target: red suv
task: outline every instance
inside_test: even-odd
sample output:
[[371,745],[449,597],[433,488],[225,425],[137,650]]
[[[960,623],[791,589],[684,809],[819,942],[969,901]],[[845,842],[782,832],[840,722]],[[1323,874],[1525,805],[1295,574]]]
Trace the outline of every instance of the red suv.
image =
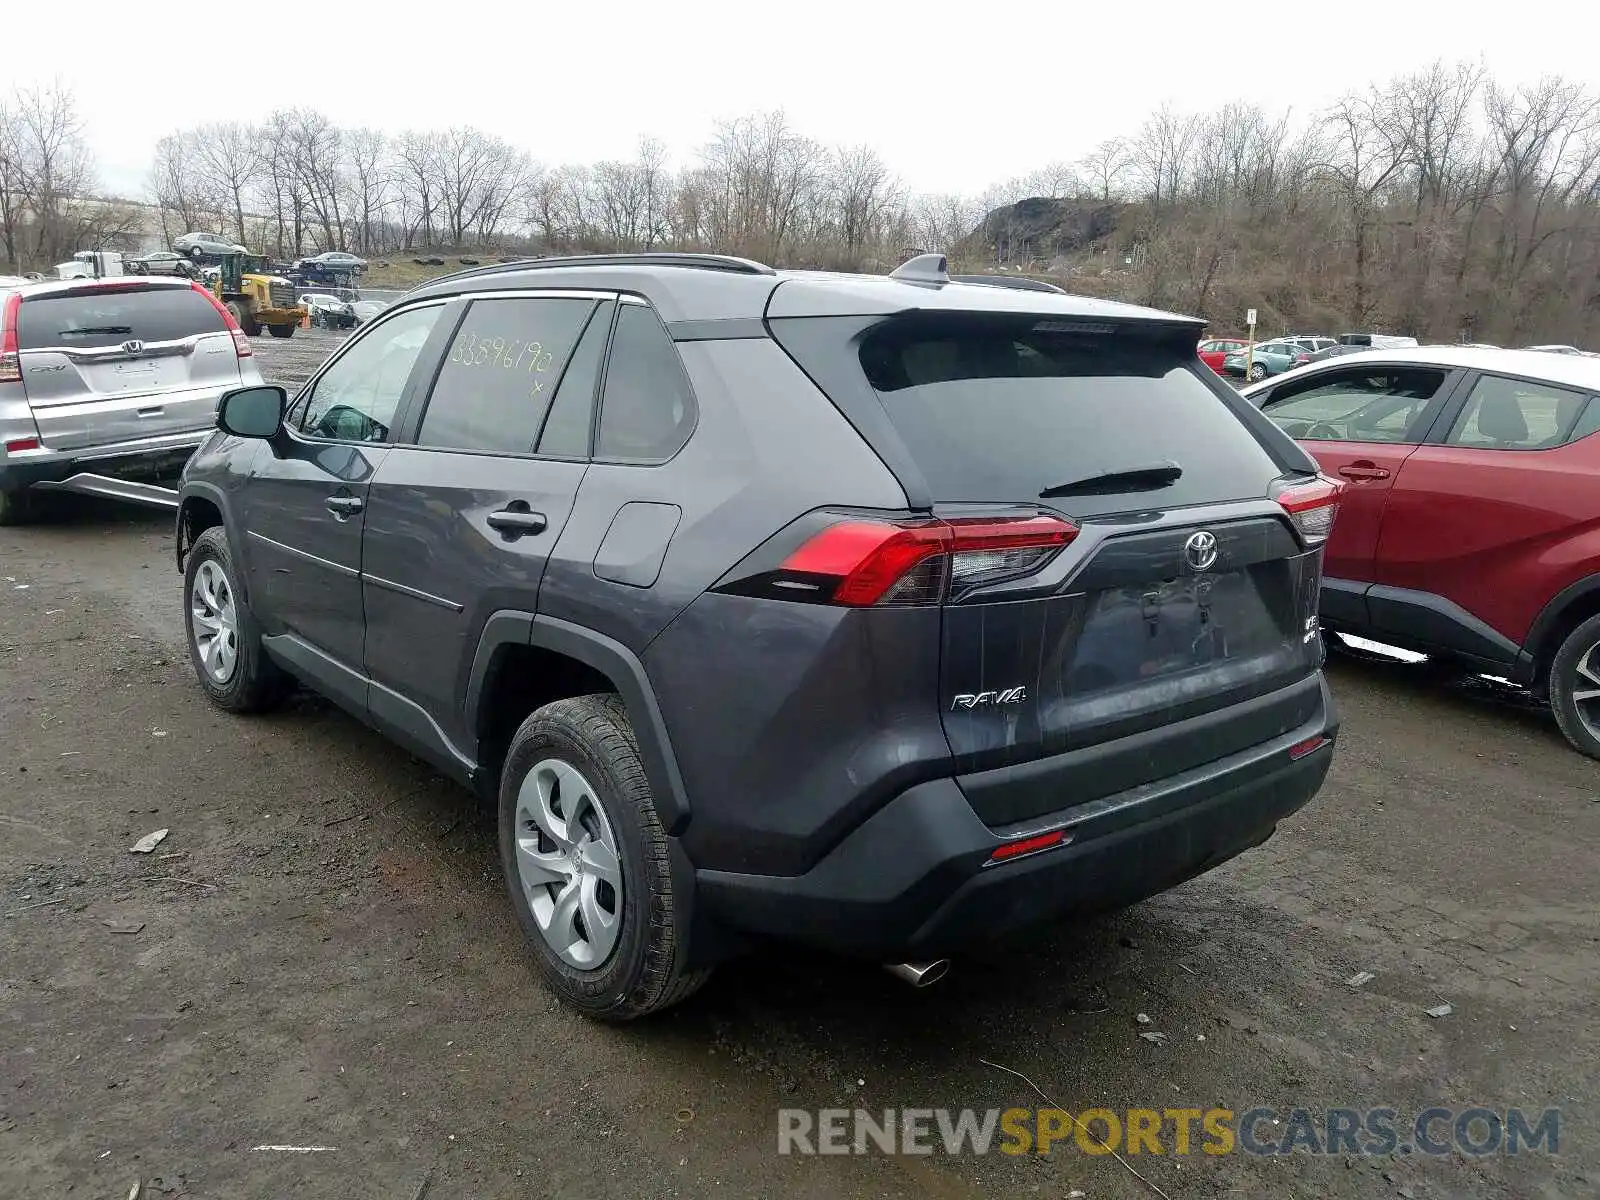
[[1315,457],[1325,473],[1347,484],[1326,550],[1321,612],[1324,627],[1455,661],[1473,671],[1503,676],[1547,696],[1563,733],[1580,751],[1600,759],[1600,436],[1600,359],[1507,350],[1436,347],[1370,351],[1326,360],[1244,390],[1244,394]]

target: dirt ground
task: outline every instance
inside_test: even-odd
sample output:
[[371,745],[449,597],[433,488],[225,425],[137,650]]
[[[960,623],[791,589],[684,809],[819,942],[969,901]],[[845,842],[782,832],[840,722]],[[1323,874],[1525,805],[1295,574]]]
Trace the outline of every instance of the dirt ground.
[[[184,656],[168,516],[88,501],[63,503],[47,524],[0,534],[0,1197],[144,1197],[447,1200],[510,1197],[1262,1197],[1573,1198],[1600,1195],[1594,1002],[1600,991],[1600,767],[1567,749],[1548,715],[1494,685],[1439,686],[1423,667],[1336,663],[1330,671],[1346,727],[1328,786],[1267,844],[1204,877],[1115,917],[1063,929],[1029,955],[960,961],[944,983],[914,992],[875,967],[778,949],[726,967],[682,1008],[624,1029],[595,1025],[557,1005],[538,983],[503,895],[490,822],[462,792],[328,705],[305,696],[271,718],[229,719],[205,703]],[[1140,1156],[1121,1163],[1059,1144],[1049,1157],[779,1156],[779,1108],[1002,1108],[1042,1104],[1025,1083],[982,1060],[1020,1070],[1065,1108],[1488,1107],[1562,1110],[1558,1156]],[[268,377],[288,376],[282,354],[328,347],[326,334],[267,349]],[[139,837],[171,831],[150,856],[128,852]]]

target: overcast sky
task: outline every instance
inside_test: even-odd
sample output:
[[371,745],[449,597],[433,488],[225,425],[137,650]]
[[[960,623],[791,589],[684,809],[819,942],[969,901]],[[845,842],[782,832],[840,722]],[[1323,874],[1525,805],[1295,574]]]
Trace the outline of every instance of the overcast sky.
[[[187,4],[142,0],[130,25],[127,4],[15,2],[5,5],[6,74],[20,84],[60,78],[74,89],[106,187],[124,194],[141,194],[154,144],[165,132],[204,121],[260,118],[275,106],[309,103],[342,125],[402,129],[472,124],[524,146],[545,164],[631,156],[641,134],[657,136],[680,165],[707,139],[716,120],[782,107],[796,129],[825,143],[871,143],[913,190],[973,193],[1056,159],[1072,160],[1109,135],[1130,132],[1163,99],[1202,110],[1239,98],[1306,115],[1353,88],[1443,59],[1482,58],[1496,78],[1517,83],[1547,72],[1600,84],[1593,11],[1586,5],[1524,0],[1513,8],[1357,0],[1270,10],[1195,3],[994,3],[675,0],[671,3],[441,3]],[[17,47],[41,48],[19,63]]]

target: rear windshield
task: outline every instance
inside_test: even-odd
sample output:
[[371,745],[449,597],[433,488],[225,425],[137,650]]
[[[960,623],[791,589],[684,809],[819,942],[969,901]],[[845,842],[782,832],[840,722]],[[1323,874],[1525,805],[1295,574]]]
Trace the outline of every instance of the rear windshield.
[[1055,500],[1065,512],[1103,513],[1150,505],[1166,507],[1260,496],[1279,469],[1251,431],[1195,373],[1193,342],[1142,337],[1125,327],[1085,331],[1052,319],[964,317],[892,321],[867,334],[860,343],[860,366],[937,502],[1037,501],[1050,490],[1111,473],[1177,464],[1179,478],[1153,491],[1112,486]]
[[19,349],[88,348],[114,346],[133,339],[147,343],[171,341],[199,334],[225,332],[227,327],[220,313],[207,297],[190,288],[156,288],[130,291],[98,289],[81,293],[25,298],[18,311]]

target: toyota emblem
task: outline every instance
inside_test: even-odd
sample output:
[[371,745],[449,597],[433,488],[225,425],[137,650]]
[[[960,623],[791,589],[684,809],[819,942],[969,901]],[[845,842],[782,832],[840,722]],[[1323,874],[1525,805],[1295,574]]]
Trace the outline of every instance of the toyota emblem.
[[1218,543],[1215,535],[1208,531],[1200,531],[1191,534],[1185,543],[1184,550],[1188,564],[1196,572],[1204,572],[1214,565],[1218,557]]

